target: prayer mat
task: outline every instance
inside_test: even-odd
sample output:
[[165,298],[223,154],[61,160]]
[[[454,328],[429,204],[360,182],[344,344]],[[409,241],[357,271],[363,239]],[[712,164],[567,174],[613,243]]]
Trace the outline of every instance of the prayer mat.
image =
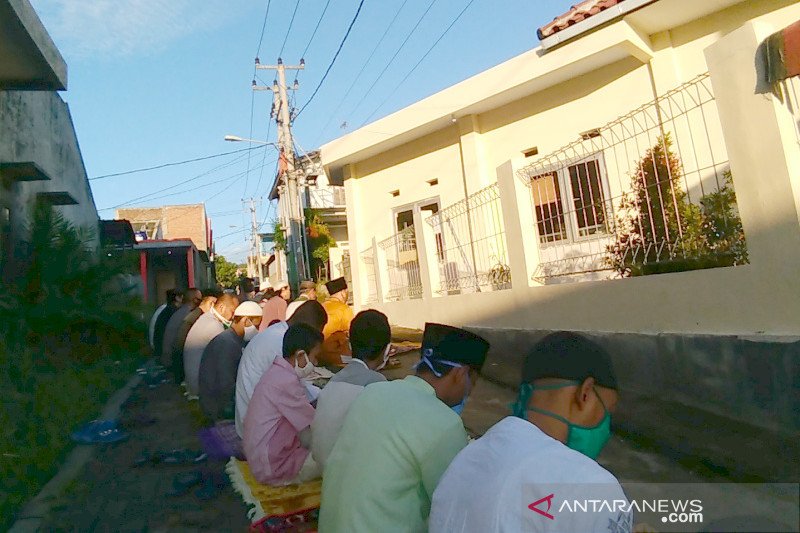
[[[253,522],[257,522],[266,517],[287,520],[297,520],[297,516],[308,516],[320,507],[322,479],[318,479],[297,485],[291,485],[276,487],[260,484],[253,476],[246,462],[232,457],[225,468],[235,491],[240,494],[246,505],[250,507],[248,518]],[[286,529],[261,530],[264,531],[291,531]]]
[[282,515],[268,516],[252,524],[249,530],[252,533],[273,533],[316,532],[319,518],[319,509],[317,508],[301,512]]
[[242,441],[237,434],[234,421],[222,421],[211,427],[200,430],[198,436],[204,450],[212,460],[226,460],[231,457],[235,457],[239,459],[244,459]]

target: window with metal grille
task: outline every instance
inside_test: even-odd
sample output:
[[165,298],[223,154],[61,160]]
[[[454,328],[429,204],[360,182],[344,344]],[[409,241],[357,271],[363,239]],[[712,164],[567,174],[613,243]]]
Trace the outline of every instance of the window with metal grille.
[[599,156],[579,162],[557,171],[553,171],[535,176],[531,179],[531,186],[540,244],[557,243],[563,241],[567,242],[608,233],[606,206],[607,188],[601,167]]

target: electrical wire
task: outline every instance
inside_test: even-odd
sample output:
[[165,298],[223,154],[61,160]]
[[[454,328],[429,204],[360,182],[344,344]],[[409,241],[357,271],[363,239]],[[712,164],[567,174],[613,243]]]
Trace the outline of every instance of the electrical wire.
[[376,108],[370,114],[360,126],[364,126],[378,111],[397,91],[428,56],[439,43],[460,19],[474,2],[476,0],[470,0],[467,4],[438,38],[405,76]]
[[339,101],[334,110],[330,115],[327,122],[320,131],[320,133],[313,145],[318,145],[320,139],[335,118],[339,110],[358,82],[380,46],[386,38],[397,20],[402,10],[408,2],[408,0],[404,0],[400,7],[395,14],[389,25],[385,28],[381,37],[377,43],[373,48],[369,56],[362,66],[343,96]]
[[[259,58],[260,54],[268,18],[271,0],[267,0],[264,19],[262,27],[254,63],[253,74],[253,81],[255,81],[257,73],[257,66],[259,62]],[[255,106],[255,92],[251,87],[251,105],[250,114],[249,133],[248,138],[252,139],[253,135],[253,129]],[[243,197],[247,195],[249,180],[251,159],[248,155],[247,164],[247,171],[244,188]],[[252,140],[249,144],[252,148]]]
[[351,111],[348,115],[353,115],[365,101],[377,84],[379,82],[398,56],[432,8],[438,0],[431,0],[431,1],[427,8],[419,18],[400,46],[378,76],[373,82],[361,99]]
[[[265,164],[266,155],[267,151],[265,151],[262,160],[259,174],[259,178],[255,190],[255,194],[258,195],[260,186],[262,182]],[[265,139],[268,143],[270,135],[272,124],[271,116],[268,122],[268,126],[267,133]]]
[[301,0],[297,0],[296,4],[289,23],[285,37],[278,56],[280,59],[283,55],[284,49],[291,31],[298,9]]
[[264,147],[262,146],[255,146],[255,147],[226,152],[192,159],[162,164],[155,166],[120,172],[88,178],[88,181],[94,181],[107,178],[127,175],[160,169],[192,163],[244,152]]
[[[330,4],[331,0],[327,0],[322,12],[318,20],[310,38],[305,47],[300,57],[304,58],[310,47],[315,37],[323,19],[327,11]],[[295,81],[298,81],[299,71],[298,70],[295,75]]]
[[267,22],[271,0],[267,0],[267,4],[265,12],[264,20],[263,22],[257,50],[256,57],[257,58],[259,57],[267,23]]
[[[243,161],[243,155],[227,163],[183,181],[139,197],[131,199],[122,203],[109,208],[100,209],[103,211],[122,207],[143,201],[149,201],[171,196],[174,194],[159,196],[155,196],[160,193],[168,191],[189,183],[227,167],[234,165]],[[203,186],[186,190],[181,192],[187,192]],[[238,177],[245,173],[243,171],[235,176]]]
[[297,119],[312,101],[320,89],[335,63],[347,39],[361,12],[365,0],[361,0],[354,16],[337,50],[323,76],[309,99],[298,112],[294,119]]

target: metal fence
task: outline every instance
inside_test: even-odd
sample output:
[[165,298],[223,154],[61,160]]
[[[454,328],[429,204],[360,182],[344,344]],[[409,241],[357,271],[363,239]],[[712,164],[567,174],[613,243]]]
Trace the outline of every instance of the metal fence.
[[479,191],[429,217],[427,221],[432,227],[435,235],[440,284],[439,292],[443,294],[454,294],[509,289],[511,285],[510,269],[508,265],[507,250],[498,185],[494,184]]
[[[344,277],[348,287],[353,287],[353,285],[350,252],[349,250],[344,250],[341,259],[336,265],[339,273]],[[353,293],[352,289],[348,293],[348,304],[353,304]]]
[[366,281],[366,293],[363,299],[364,304],[378,303],[377,277],[377,264],[375,259],[375,255],[373,247],[370,247],[359,254],[362,266],[365,273]]
[[386,295],[387,300],[400,300],[422,298],[423,293],[415,231],[414,226],[410,226],[380,242],[379,246],[385,251],[388,275],[389,289]]
[[312,186],[307,189],[309,207],[316,209],[344,208],[346,204],[345,188],[342,186]]
[[541,263],[532,277],[539,282],[549,282],[633,276],[747,263],[746,246],[738,215],[725,146],[709,75],[704,74],[602,127],[582,133],[576,141],[522,169],[520,174],[530,186]]

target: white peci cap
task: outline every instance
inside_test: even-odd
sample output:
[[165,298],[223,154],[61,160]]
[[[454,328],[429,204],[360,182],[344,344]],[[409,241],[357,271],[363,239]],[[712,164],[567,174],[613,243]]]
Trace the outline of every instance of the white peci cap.
[[238,306],[234,312],[234,316],[243,317],[259,317],[263,315],[263,311],[261,307],[256,302],[250,301],[245,301]]
[[274,291],[278,291],[289,285],[287,281],[279,280],[272,283],[272,287]]

